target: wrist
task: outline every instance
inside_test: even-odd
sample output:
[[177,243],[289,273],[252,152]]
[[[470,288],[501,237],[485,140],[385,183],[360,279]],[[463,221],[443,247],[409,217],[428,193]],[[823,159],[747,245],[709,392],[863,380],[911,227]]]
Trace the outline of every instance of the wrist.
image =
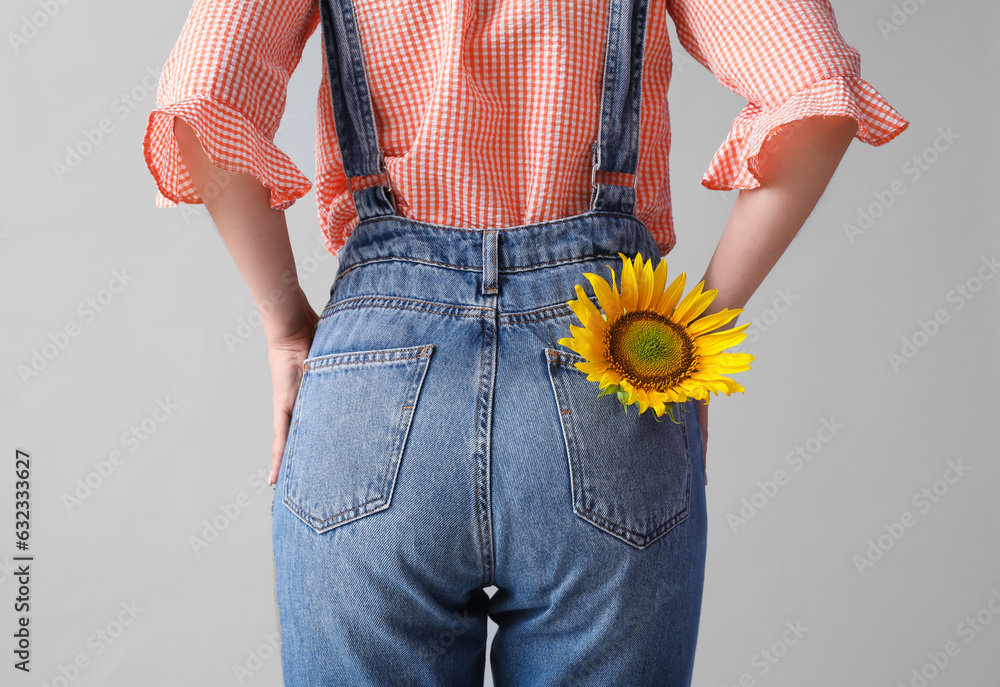
[[305,338],[311,339],[319,318],[310,305],[307,297],[297,283],[284,289],[274,289],[265,297],[256,301],[257,309],[260,314],[265,335],[270,347],[280,346],[289,341]]

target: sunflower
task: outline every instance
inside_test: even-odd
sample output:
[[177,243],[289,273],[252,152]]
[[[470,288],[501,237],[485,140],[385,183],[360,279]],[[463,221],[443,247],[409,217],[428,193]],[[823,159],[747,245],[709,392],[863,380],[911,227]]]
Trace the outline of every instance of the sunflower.
[[682,299],[686,276],[683,272],[666,289],[667,267],[664,259],[655,268],[638,253],[633,262],[620,252],[622,260],[621,289],[619,294],[612,267],[612,285],[596,274],[586,273],[603,312],[599,311],[580,285],[575,286],[577,300],[567,301],[583,326],[570,325],[571,337],[557,341],[587,359],[574,365],[599,385],[599,396],[615,393],[624,406],[638,404],[640,414],[650,407],[659,418],[666,411],[674,422],[673,403],[684,403],[688,398],[709,401],[710,394],[744,392],[742,385],[722,375],[747,370],[754,356],[744,353],[722,353],[745,339],[749,323],[723,331],[711,331],[733,320],[742,310],[728,308],[696,320],[717,295],[717,289],[703,292],[704,280]]

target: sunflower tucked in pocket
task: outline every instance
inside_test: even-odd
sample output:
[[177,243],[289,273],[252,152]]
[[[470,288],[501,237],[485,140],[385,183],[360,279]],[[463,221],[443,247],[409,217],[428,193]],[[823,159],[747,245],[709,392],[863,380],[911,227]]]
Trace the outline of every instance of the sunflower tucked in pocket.
[[739,315],[742,309],[727,309],[700,318],[717,294],[715,289],[703,293],[704,282],[700,283],[682,299],[686,276],[684,272],[666,289],[667,265],[662,259],[654,270],[650,259],[644,262],[640,253],[633,261],[619,253],[622,260],[621,293],[617,289],[612,268],[612,285],[597,274],[586,273],[601,307],[599,311],[579,284],[575,288],[578,299],[567,302],[584,326],[570,325],[571,336],[557,341],[585,358],[575,366],[600,386],[602,396],[613,392],[624,406],[638,404],[640,414],[651,408],[658,417],[665,412],[673,418],[673,405],[693,398],[709,402],[711,394],[743,392],[742,386],[725,375],[749,369],[754,356],[746,353],[723,353],[744,340],[749,323],[728,330],[714,331]]

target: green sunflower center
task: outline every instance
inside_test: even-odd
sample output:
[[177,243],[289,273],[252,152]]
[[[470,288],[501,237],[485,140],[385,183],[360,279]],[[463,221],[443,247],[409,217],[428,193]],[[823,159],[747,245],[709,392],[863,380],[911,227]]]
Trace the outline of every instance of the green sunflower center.
[[649,311],[636,311],[623,314],[608,329],[605,340],[605,351],[611,367],[638,388],[665,390],[673,386],[687,375],[693,363],[693,347],[690,338],[682,326],[655,312]]

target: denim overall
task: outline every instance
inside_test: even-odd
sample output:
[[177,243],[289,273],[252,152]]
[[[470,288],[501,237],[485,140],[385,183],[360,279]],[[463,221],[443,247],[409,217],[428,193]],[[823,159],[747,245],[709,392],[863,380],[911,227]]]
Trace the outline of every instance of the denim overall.
[[324,46],[344,167],[348,178],[385,175],[387,183],[351,190],[360,221],[340,253],[338,271],[305,364],[274,496],[273,539],[285,685],[453,687],[484,685],[488,616],[498,624],[490,653],[493,683],[499,687],[558,686],[680,687],[690,685],[701,609],[707,530],[701,433],[694,399],[677,408],[680,424],[623,406],[573,366],[583,358],[557,343],[578,320],[567,304],[588,271],[610,278],[609,264],[620,274],[619,253],[660,259],[653,237],[634,214],[635,186],[598,183],[598,171],[635,175],[638,162],[639,110],[646,0],[610,0],[605,76],[589,212],[571,218],[506,228],[471,229],[418,222],[398,215],[376,132],[352,0],[320,0]]

